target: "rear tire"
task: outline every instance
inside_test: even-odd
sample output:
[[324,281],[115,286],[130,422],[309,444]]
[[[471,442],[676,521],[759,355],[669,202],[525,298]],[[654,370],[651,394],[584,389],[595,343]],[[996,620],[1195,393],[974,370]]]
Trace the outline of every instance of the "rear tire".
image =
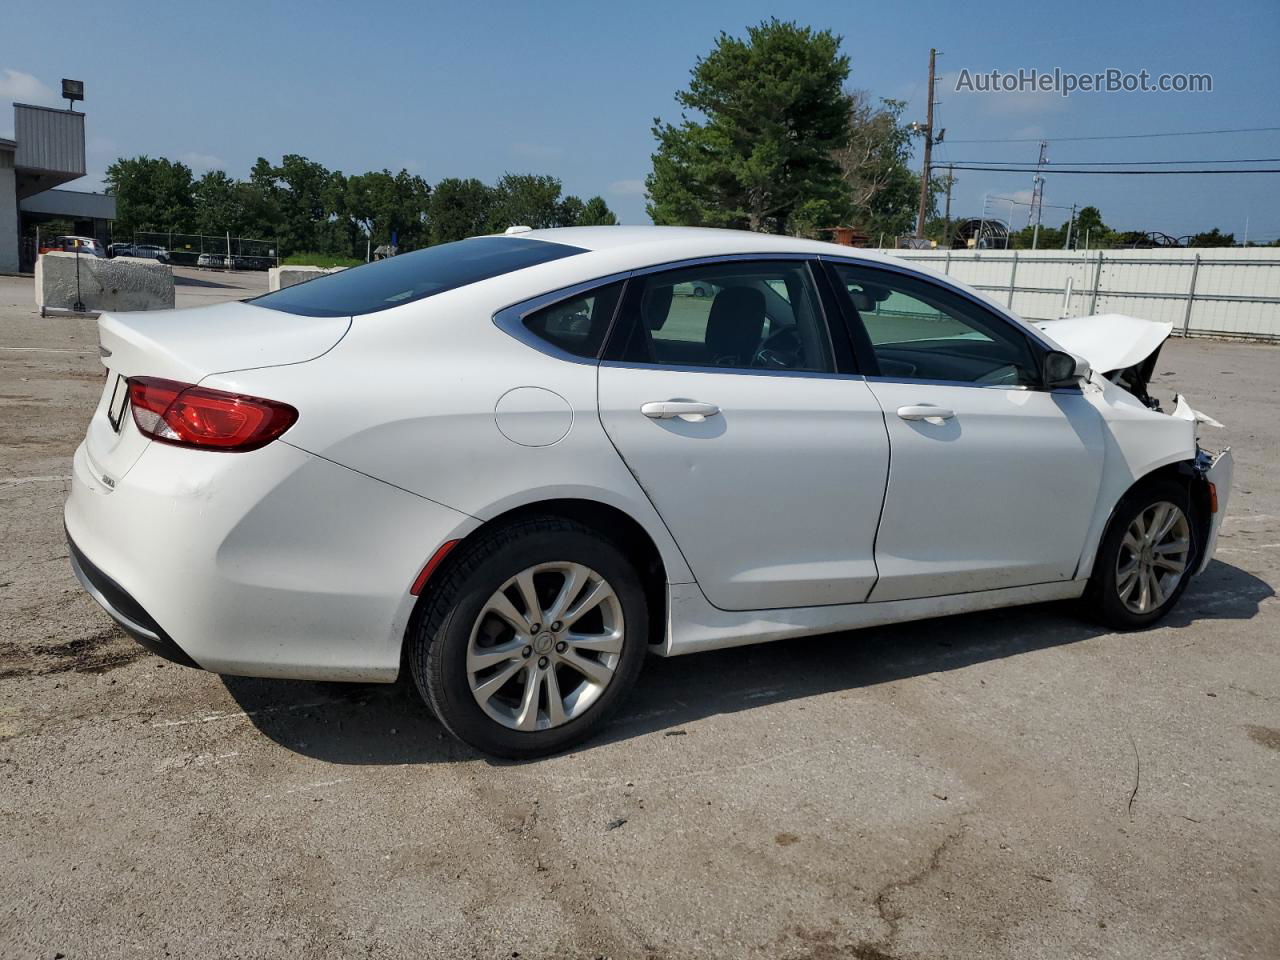
[[481,751],[506,758],[524,759],[560,752],[588,738],[617,708],[639,675],[648,643],[648,613],[643,586],[635,569],[615,542],[577,522],[551,515],[517,521],[460,546],[429,586],[410,632],[408,658],[417,688],[430,709],[453,735]]
[[1175,605],[1191,579],[1199,549],[1187,488],[1167,479],[1144,484],[1126,494],[1118,504],[1099,549],[1084,601],[1087,613],[1103,623],[1120,630],[1140,629],[1161,620]]

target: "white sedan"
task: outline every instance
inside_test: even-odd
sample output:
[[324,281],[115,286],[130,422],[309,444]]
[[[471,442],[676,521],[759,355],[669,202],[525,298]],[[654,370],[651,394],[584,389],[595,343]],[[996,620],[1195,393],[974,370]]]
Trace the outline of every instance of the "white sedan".
[[561,750],[585,738],[618,706],[649,653],[668,655],[1042,601],[1077,598],[1114,627],[1142,627],[1163,617],[1210,558],[1229,492],[1231,457],[1199,449],[1199,415],[1179,397],[1169,414],[1148,394],[1148,379],[1169,326],[1115,315],[1029,325],[980,293],[897,260],[803,239],[704,229],[603,227],[511,232],[411,252],[238,303],[100,318],[106,386],[76,458],[65,520],[74,568],[85,588],[134,636],[163,657],[224,674],[392,683],[406,664],[426,702],[449,730],[483,751],[518,758]]

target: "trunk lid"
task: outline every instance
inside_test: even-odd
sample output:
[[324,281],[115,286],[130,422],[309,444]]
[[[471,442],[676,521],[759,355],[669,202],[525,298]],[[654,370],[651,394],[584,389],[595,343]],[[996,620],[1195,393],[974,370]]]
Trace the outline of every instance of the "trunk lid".
[[295,315],[234,301],[207,306],[140,313],[102,314],[99,319],[100,354],[107,373],[102,396],[92,418],[84,445],[89,467],[105,489],[110,490],[132,466],[150,441],[138,431],[122,395],[125,379],[135,376],[153,376],[194,384],[215,373],[299,363],[311,360],[327,352],[343,338],[350,326],[351,317],[318,318]]

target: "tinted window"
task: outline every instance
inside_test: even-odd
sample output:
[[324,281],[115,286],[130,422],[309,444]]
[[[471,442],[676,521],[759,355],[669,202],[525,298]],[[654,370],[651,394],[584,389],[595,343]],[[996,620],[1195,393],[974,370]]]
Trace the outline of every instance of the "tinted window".
[[631,331],[622,359],[632,362],[763,370],[829,372],[833,369],[830,346],[807,265],[794,261],[732,262],[705,265],[646,275],[631,281],[638,289],[628,295],[627,312]]
[[585,252],[581,247],[515,237],[479,237],[431,247],[324,276],[253,299],[255,305],[306,316],[327,317],[365,314],[383,310],[524,268]]
[[1006,321],[970,301],[928,281],[873,268],[834,263],[835,271],[847,292],[869,339],[883,378],[940,380],[985,385],[1038,385],[1040,381],[1035,355],[1025,335]]
[[622,288],[622,283],[615,283],[560,302],[532,313],[524,318],[524,325],[538,337],[565,351],[581,357],[596,358],[609,328]]

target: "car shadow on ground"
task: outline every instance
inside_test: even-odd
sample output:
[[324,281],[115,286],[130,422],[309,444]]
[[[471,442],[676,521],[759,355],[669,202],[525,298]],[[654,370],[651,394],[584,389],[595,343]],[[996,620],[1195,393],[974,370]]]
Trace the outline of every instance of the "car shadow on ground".
[[206,288],[235,289],[237,285],[175,274],[174,279],[175,286],[189,286]]
[[[948,671],[1090,639],[1108,633],[1107,629],[1079,618],[1072,603],[1050,603],[721,650],[667,659],[652,656],[619,715],[579,751],[661,731],[671,736],[698,719],[841,690],[853,690],[915,676]],[[299,754],[338,764],[416,764],[479,758],[500,765],[453,739],[420,701],[410,679],[403,677],[394,685],[344,684],[224,677],[225,686],[258,729],[277,743]],[[1251,619],[1274,590],[1268,583],[1239,568],[1215,560],[1159,627],[1191,630],[1210,621]]]

